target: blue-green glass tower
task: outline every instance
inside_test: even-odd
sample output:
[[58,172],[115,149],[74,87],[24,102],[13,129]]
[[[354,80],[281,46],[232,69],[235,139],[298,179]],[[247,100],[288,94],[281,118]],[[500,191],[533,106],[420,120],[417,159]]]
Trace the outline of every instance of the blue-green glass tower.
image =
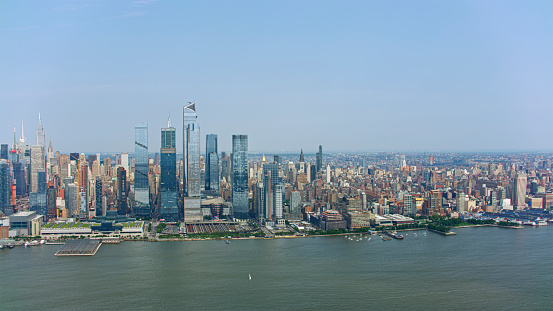
[[217,147],[217,134],[210,134],[206,136],[206,154],[205,158],[206,163],[205,174],[205,190],[207,190],[214,194],[218,194],[219,188],[219,161]]
[[160,170],[161,168],[160,181],[160,204],[159,217],[168,221],[174,222],[178,221],[177,190],[176,153],[176,129],[171,126],[170,119],[169,117],[168,126],[169,127],[161,129]]
[[134,186],[134,200],[133,215],[140,217],[146,217],[150,216],[150,198],[148,176],[149,171],[148,160],[148,128],[147,124],[135,124],[135,163]]
[[232,197],[233,205],[232,214],[234,218],[241,219],[249,219],[248,184],[248,140],[247,135],[232,135]]

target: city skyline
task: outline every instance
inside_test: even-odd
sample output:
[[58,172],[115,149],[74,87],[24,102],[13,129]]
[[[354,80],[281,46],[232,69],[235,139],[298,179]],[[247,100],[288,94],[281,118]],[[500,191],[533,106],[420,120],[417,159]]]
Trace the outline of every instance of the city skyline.
[[[64,152],[129,152],[133,151],[134,123],[148,123],[151,148],[157,149],[160,143],[157,131],[163,127],[168,113],[177,116],[187,101],[196,102],[201,108],[203,132],[219,135],[219,151],[231,151],[231,134],[240,133],[249,134],[249,152],[294,152],[303,148],[309,154],[322,144],[328,152],[397,151],[547,151],[553,149],[553,143],[548,137],[553,128],[546,116],[553,114],[553,62],[549,56],[553,48],[548,17],[552,4],[545,1],[532,1],[533,7],[519,2],[471,1],[438,3],[415,1],[398,6],[387,2],[340,3],[307,1],[300,3],[283,2],[181,3],[83,2],[36,2],[32,7],[18,2],[5,2],[0,5],[0,41],[6,44],[0,56],[11,61],[3,63],[0,78],[0,102],[11,111],[0,116],[0,142],[12,145],[14,125],[19,137],[21,119],[25,124],[29,145],[36,141],[33,131],[41,114],[47,142],[53,141],[55,149]],[[268,117],[279,128],[265,126]],[[182,151],[182,140],[178,137],[176,149]],[[176,122],[177,133],[181,133],[182,125]],[[189,18],[180,18],[184,11]]]

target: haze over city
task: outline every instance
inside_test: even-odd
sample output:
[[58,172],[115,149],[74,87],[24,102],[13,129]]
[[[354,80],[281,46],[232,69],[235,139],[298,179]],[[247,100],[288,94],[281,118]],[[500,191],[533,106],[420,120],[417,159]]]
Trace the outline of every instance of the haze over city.
[[[14,125],[19,139],[23,120],[27,138],[33,142],[39,112],[42,116],[47,142],[51,139],[56,150],[64,152],[132,152],[135,122],[149,123],[149,148],[159,150],[159,130],[166,125],[169,112],[179,138],[182,134],[182,107],[189,101],[196,102],[200,121],[202,145],[206,133],[219,134],[220,150],[231,150],[231,134],[249,134],[250,152],[316,152],[319,143],[328,151],[497,151],[540,151],[553,149],[551,116],[553,112],[553,43],[551,15],[553,4],[549,1],[408,1],[211,1],[207,2],[147,1],[45,1],[37,2],[5,1],[0,4],[0,102],[4,111],[0,116],[0,142],[12,143]],[[177,138],[177,150],[182,150],[182,139]]]

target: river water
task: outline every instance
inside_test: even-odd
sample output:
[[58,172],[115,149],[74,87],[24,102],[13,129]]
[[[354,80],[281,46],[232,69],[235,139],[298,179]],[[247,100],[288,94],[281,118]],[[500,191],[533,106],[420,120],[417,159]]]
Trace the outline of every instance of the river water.
[[408,232],[404,240],[384,241],[377,236],[359,241],[359,234],[351,241],[341,236],[266,240],[233,240],[228,246],[222,241],[150,242],[123,242],[118,245],[102,245],[94,257],[53,257],[60,246],[50,245],[0,250],[0,309],[5,310],[200,310],[321,310],[325,309],[422,310],[550,310],[553,305],[553,226],[536,228],[508,229],[486,227],[453,229],[458,235],[445,237],[431,232]]

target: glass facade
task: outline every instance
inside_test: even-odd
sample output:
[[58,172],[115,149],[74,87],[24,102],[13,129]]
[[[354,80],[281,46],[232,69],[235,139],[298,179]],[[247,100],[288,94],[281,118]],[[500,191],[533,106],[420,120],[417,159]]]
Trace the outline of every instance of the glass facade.
[[184,174],[183,187],[185,196],[190,197],[199,197],[201,188],[200,187],[200,129],[197,120],[197,115],[194,103],[190,103],[183,108],[183,148]]
[[7,215],[11,214],[11,182],[9,165],[6,160],[0,160],[0,210]]
[[35,211],[40,215],[47,216],[47,198],[46,185],[47,187],[46,178],[46,172],[43,170],[37,170],[37,191],[30,194],[29,199],[30,210]]
[[317,172],[320,172],[322,169],[322,156],[323,158],[322,151],[322,147],[320,144],[319,148],[319,152],[317,153],[316,154],[316,168]]
[[206,154],[205,158],[206,160],[206,165],[205,169],[206,173],[205,182],[205,189],[208,190],[215,191],[215,193],[218,193],[219,187],[219,161],[217,147],[217,134],[210,134],[206,136]]
[[160,206],[159,217],[167,221],[178,222],[177,190],[177,183],[176,144],[176,130],[172,127],[161,129],[162,147],[160,151],[160,167],[161,171],[160,176]]
[[133,214],[136,216],[141,216],[143,217],[150,216],[150,201],[148,175],[149,171],[148,160],[149,160],[148,153],[148,126],[143,124],[137,124],[135,127],[135,163],[134,186],[134,207]]
[[96,176],[95,181],[95,215],[98,216],[102,216],[103,212],[103,185],[102,176],[98,175],[100,176]]
[[232,138],[232,187],[233,217],[239,219],[245,219],[249,218],[248,184],[248,142],[247,135],[233,135]]
[[203,220],[203,216],[201,212],[201,203],[200,199],[201,187],[200,142],[200,128],[197,119],[195,103],[190,103],[183,108],[183,175],[184,209],[184,221],[187,222],[199,221]]

